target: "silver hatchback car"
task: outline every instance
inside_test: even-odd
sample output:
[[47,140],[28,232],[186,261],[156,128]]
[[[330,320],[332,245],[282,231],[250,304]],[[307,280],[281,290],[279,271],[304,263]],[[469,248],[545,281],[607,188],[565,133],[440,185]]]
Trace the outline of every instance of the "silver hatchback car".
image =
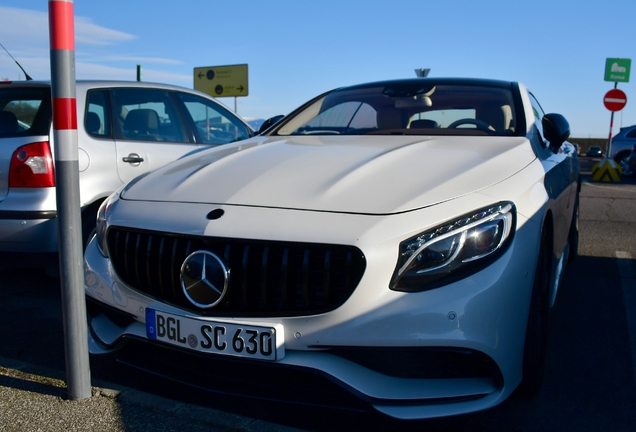
[[[212,146],[225,144],[253,136],[254,132],[242,119],[207,95],[193,90],[169,85],[132,82],[77,81],[76,90],[79,152],[80,196],[82,211],[82,232],[86,242],[95,225],[95,216],[101,202],[120,186],[141,174],[155,169],[188,153]],[[55,263],[57,250],[56,195],[54,166],[55,150],[52,131],[51,88],[48,82],[0,82],[0,255],[46,266]]]

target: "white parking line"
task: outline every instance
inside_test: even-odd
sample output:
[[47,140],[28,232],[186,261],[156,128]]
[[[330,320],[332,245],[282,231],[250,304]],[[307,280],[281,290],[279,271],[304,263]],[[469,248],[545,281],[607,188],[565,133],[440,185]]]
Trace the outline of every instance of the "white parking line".
[[626,312],[632,359],[632,363],[634,374],[634,379],[636,382],[636,267],[633,263],[631,253],[623,251],[616,251],[615,255],[618,259],[618,265]]

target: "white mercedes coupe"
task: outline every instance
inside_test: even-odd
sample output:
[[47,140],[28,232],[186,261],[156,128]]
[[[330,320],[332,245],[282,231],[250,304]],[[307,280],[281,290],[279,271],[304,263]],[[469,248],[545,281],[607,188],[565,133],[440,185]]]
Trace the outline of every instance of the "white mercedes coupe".
[[535,97],[521,83],[475,79],[419,78],[354,85],[324,93],[277,122],[269,121],[257,137],[194,153],[130,182],[107,199],[98,212],[96,234],[85,252],[85,287],[90,324],[89,348],[94,355],[115,352],[123,363],[214,392],[302,402],[315,397],[320,404],[361,404],[396,418],[413,419],[460,414],[494,407],[517,390],[530,395],[540,389],[545,363],[548,320],[566,265],[577,253],[580,176],[576,149],[566,141],[570,133],[568,122],[560,114],[545,114]]

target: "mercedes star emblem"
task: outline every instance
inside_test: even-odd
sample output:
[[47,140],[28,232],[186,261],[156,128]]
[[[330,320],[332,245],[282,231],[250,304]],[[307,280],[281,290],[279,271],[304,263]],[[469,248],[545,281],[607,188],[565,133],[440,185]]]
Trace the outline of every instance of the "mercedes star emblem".
[[210,308],[215,306],[221,302],[227,290],[229,275],[229,271],[221,259],[213,253],[206,251],[196,251],[189,255],[185,260],[181,268],[181,285],[186,298],[194,305],[201,308]]

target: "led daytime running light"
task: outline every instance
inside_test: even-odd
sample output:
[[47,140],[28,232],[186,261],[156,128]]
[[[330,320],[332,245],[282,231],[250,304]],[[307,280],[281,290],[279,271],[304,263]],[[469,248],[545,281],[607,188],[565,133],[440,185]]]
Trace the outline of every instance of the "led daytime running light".
[[[451,223],[437,228],[436,230],[422,235],[415,239],[401,255],[402,258],[409,257],[398,271],[398,277],[402,275],[405,271],[409,269],[412,263],[418,256],[422,252],[433,244],[461,233],[459,244],[455,248],[451,256],[447,258],[444,262],[437,266],[420,271],[420,273],[430,272],[441,268],[453,261],[462,249],[466,239],[467,231],[474,227],[493,220],[502,220],[504,224],[504,234],[502,238],[506,238],[510,231],[510,221],[505,215],[512,210],[512,205],[509,203],[501,205],[497,205],[466,218],[462,218]],[[492,253],[501,247],[501,242],[495,249],[486,254],[466,260],[471,261]]]

